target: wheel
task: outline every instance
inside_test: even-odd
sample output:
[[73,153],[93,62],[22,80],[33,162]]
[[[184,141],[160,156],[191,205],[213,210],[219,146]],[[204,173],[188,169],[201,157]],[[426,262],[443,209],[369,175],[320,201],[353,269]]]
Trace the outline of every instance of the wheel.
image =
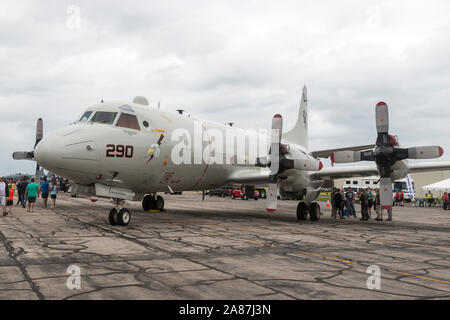
[[233,199],[235,199],[235,197],[233,193],[231,197]]
[[117,225],[117,210],[114,208],[113,207],[110,211],[109,216],[109,220],[110,224],[114,226],[115,225]]
[[258,200],[258,197],[255,197],[254,200]]
[[131,215],[128,209],[124,208],[122,209],[121,209],[117,215],[117,224],[119,224],[121,226],[126,226],[130,223],[131,219]]
[[163,197],[159,196],[157,196],[155,207],[155,209],[160,211],[164,209],[164,201]]
[[309,213],[310,211],[310,220],[313,221],[319,221],[320,219],[320,212],[321,214],[320,206],[317,202],[313,202],[312,204],[311,202]]
[[297,208],[297,219],[300,220],[306,220],[307,218],[307,212],[308,208],[306,203],[302,201],[303,202],[299,202]]
[[150,195],[145,195],[142,201],[142,206],[143,210],[149,212],[147,211],[154,210],[155,210],[156,206],[156,202],[154,198]]
[[243,198],[243,200],[248,200],[248,196],[245,194]]

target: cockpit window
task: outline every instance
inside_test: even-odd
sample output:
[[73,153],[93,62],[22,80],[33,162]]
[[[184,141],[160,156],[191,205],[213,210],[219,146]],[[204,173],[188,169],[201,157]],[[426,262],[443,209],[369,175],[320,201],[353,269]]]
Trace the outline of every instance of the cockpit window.
[[136,116],[124,113],[122,113],[119,118],[116,124],[116,126],[121,127],[133,129],[138,130],[140,130],[140,127]]
[[92,113],[92,111],[86,111],[83,115],[79,120],[81,122],[86,122],[88,120]]
[[117,112],[107,112],[99,111],[95,113],[95,114],[90,121],[90,122],[103,123],[108,124],[112,124],[114,121],[117,115]]

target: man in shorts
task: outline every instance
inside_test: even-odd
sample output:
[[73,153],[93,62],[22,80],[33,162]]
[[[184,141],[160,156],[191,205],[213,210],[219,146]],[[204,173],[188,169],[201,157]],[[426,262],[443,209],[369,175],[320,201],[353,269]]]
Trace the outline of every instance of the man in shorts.
[[50,185],[46,178],[44,178],[44,180],[41,184],[41,185],[40,189],[43,202],[43,207],[46,208],[47,208],[47,204],[48,200],[49,192]]
[[2,210],[3,216],[5,216],[8,214],[6,210],[6,200],[9,195],[9,190],[8,185],[2,176],[1,178],[0,176],[0,203]]
[[36,179],[32,178],[30,183],[27,185],[26,192],[26,196],[28,199],[28,207],[27,212],[31,212],[31,214],[34,210],[36,199],[38,197],[39,193],[39,185],[35,183],[35,180]]

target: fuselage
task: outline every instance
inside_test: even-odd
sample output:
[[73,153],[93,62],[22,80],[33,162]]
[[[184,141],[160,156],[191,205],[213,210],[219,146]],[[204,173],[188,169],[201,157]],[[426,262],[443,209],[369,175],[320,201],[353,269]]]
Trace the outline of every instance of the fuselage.
[[[86,109],[81,118],[75,123],[53,133],[42,140],[35,149],[35,157],[40,165],[57,175],[63,176],[78,184],[85,185],[99,184],[130,189],[139,194],[172,190],[179,191],[210,189],[232,184],[242,184],[239,175],[251,177],[266,177],[269,173],[269,169],[255,166],[256,158],[267,157],[269,143],[267,131],[247,131],[225,125],[167,112],[153,107],[130,103],[111,102],[98,104]],[[308,173],[296,170],[288,174],[289,181],[295,184],[294,192],[306,187],[308,180]],[[291,149],[306,158],[310,157],[302,147],[290,144]],[[256,183],[265,184],[263,180],[254,179]]]

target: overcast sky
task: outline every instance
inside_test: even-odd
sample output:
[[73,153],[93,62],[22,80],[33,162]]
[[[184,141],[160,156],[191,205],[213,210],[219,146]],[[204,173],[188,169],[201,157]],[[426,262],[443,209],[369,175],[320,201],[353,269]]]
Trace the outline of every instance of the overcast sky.
[[15,172],[34,172],[34,163],[26,161],[12,161],[12,151],[33,149],[34,144],[36,119],[43,117],[45,135],[74,121],[84,108],[102,100],[132,100],[135,95],[145,95],[154,106],[159,100],[163,109],[173,111],[179,107],[198,117],[219,122],[235,122],[239,127],[268,129],[273,115],[280,112],[285,118],[285,131],[295,124],[302,85],[307,84],[309,97],[310,145],[312,149],[319,149],[373,143],[376,137],[374,105],[381,100],[387,102],[390,108],[390,128],[404,146],[439,144],[445,148],[444,159],[450,159],[450,1],[358,1],[354,0],[328,1],[224,1],[47,1],[1,0],[0,6],[0,175]]

